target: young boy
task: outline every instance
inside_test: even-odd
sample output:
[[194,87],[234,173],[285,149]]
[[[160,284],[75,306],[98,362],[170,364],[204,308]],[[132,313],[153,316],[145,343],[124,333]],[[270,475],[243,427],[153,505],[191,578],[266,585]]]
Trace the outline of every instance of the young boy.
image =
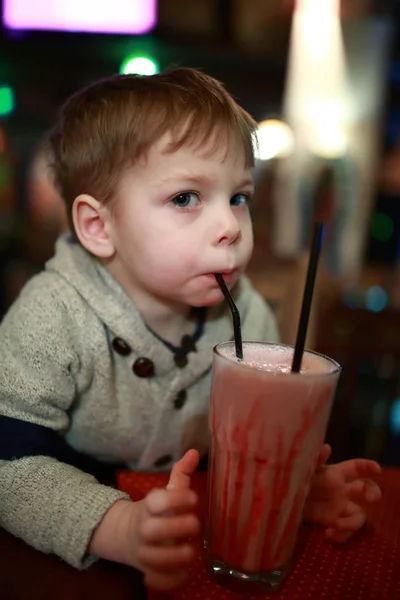
[[[243,275],[253,247],[249,205],[253,193],[252,172],[255,123],[214,79],[190,69],[178,69],[151,77],[117,76],[95,83],[72,97],[65,105],[49,141],[56,183],[65,201],[72,233],[59,239],[54,258],[29,282],[6,316],[0,328],[0,525],[45,553],[55,553],[75,567],[84,568],[98,556],[142,569],[147,585],[166,591],[182,583],[194,552],[186,539],[200,529],[193,510],[197,498],[190,489],[190,477],[207,451],[207,424],[212,346],[232,337],[231,318],[213,274],[222,273],[235,298],[242,317],[243,339],[277,341],[278,335],[272,312]],[[322,448],[306,509],[306,518],[325,527],[329,538],[339,540],[360,528],[365,519],[363,505],[380,497],[379,488],[367,477],[380,471],[376,463],[359,459],[327,468],[329,448]],[[165,490],[153,490],[143,501],[134,503],[123,493],[99,482],[99,467],[108,465],[113,468],[117,463],[134,470],[172,469],[169,484]]]

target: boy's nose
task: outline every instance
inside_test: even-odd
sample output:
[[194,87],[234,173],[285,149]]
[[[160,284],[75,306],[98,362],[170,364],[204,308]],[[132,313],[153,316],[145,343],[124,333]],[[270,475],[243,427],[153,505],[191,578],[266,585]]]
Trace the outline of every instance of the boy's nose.
[[229,211],[224,211],[223,216],[221,213],[218,232],[218,245],[230,245],[238,242],[241,238],[241,229],[239,223],[232,210],[227,210]]

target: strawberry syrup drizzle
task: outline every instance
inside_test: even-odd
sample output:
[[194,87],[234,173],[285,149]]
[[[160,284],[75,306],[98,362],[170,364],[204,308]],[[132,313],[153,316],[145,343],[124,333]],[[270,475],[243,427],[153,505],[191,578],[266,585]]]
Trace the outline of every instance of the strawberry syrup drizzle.
[[[290,494],[291,478],[295,463],[297,457],[306,437],[309,433],[311,428],[315,423],[326,402],[326,395],[324,392],[317,401],[313,411],[307,407],[302,410],[302,424],[294,438],[286,462],[281,469],[282,477],[273,506],[276,510],[271,510],[270,514],[275,516],[268,525],[266,533],[262,555],[264,560],[270,553],[270,539],[275,539],[278,533],[279,518],[280,512],[278,507],[282,505],[286,497]],[[285,549],[287,553],[291,553],[291,548],[284,548],[282,545],[282,538],[285,544],[288,540],[289,536],[295,529],[300,519],[299,512],[303,509],[304,491],[303,485],[297,492],[286,524],[280,541],[278,545],[278,549],[274,556],[270,556],[270,561],[267,561],[273,569],[283,566],[279,562],[282,558],[282,551]]]
[[[220,429],[222,436],[222,450],[213,442],[213,454],[217,452],[222,460],[212,460],[211,470],[210,501],[214,517],[209,517],[217,526],[210,528],[211,537],[213,554],[227,564],[241,570],[246,559],[248,547],[253,537],[259,533],[261,525],[265,537],[260,559],[261,564],[256,568],[263,571],[271,571],[283,566],[292,551],[303,507],[308,481],[297,490],[290,512],[275,552],[273,550],[280,527],[283,503],[290,493],[292,473],[298,456],[306,437],[329,398],[330,393],[323,392],[317,401],[313,411],[304,407],[302,414],[302,423],[293,440],[286,461],[284,459],[284,435],[283,428],[277,429],[277,448],[271,494],[271,505],[265,526],[263,524],[265,500],[267,496],[268,470],[273,468],[269,460],[260,456],[253,459],[257,462],[252,488],[252,500],[247,518],[239,532],[239,516],[243,499],[247,461],[249,457],[250,436],[257,423],[256,401],[246,421],[233,429],[230,441],[226,428]],[[241,448],[238,460],[236,479],[234,485],[232,500],[229,504],[229,491],[232,484],[232,464],[230,448],[233,444]],[[216,487],[223,468],[222,500],[220,504],[211,500],[216,493]],[[262,431],[257,446],[262,449]],[[215,415],[213,415],[213,431],[215,431]]]

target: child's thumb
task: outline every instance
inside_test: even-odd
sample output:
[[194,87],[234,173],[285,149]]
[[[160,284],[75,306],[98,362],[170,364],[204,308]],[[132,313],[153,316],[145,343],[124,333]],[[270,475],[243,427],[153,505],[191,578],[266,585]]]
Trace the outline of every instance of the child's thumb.
[[175,489],[190,489],[191,477],[197,467],[199,460],[199,454],[197,450],[191,449],[185,453],[185,455],[177,462],[173,466],[168,483],[166,487],[168,490]]
[[317,458],[317,463],[316,467],[317,469],[321,467],[326,463],[330,456],[332,450],[330,445],[326,444],[324,444],[321,449]]

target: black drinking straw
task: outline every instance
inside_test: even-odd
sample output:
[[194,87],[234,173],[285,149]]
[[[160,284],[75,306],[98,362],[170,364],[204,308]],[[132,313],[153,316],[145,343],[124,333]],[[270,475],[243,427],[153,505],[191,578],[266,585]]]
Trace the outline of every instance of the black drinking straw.
[[243,360],[243,352],[241,330],[240,317],[239,312],[233,299],[229,291],[221,274],[213,274],[224,296],[227,301],[232,314],[233,325],[234,333],[234,337],[236,356],[238,360]]
[[307,332],[315,282],[319,259],[321,251],[325,227],[322,222],[316,222],[314,229],[313,238],[311,248],[308,268],[298,329],[291,370],[292,372],[296,373],[300,372],[305,343]]

